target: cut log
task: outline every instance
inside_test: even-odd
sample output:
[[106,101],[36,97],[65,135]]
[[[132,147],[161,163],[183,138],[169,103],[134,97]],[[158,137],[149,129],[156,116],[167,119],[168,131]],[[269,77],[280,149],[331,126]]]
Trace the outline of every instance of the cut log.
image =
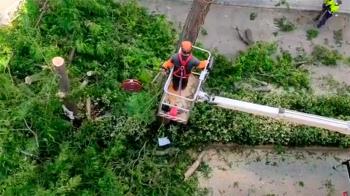
[[192,176],[195,171],[197,170],[200,165],[205,154],[205,151],[204,151],[200,153],[197,159],[185,173],[184,176],[186,181],[190,176]]
[[250,29],[246,29],[244,32],[244,36],[243,36],[238,27],[235,27],[236,30],[240,40],[245,44],[248,46],[254,44],[255,42],[253,38],[252,31]]
[[55,70],[59,77],[59,89],[58,96],[62,99],[63,103],[63,109],[66,115],[69,119],[74,120],[73,123],[77,122],[79,119],[76,118],[78,113],[78,109],[75,103],[68,96],[70,89],[70,87],[68,75],[65,68],[65,62],[63,58],[61,57],[55,57],[51,60]]
[[239,38],[245,45],[249,45],[249,42],[245,39],[244,35],[243,37],[238,27],[235,27],[235,29],[237,33]]
[[89,96],[86,101],[86,115],[88,120],[91,120],[91,99]]
[[62,98],[66,97],[69,92],[69,87],[70,87],[69,83],[69,79],[65,69],[65,62],[63,58],[61,57],[54,57],[52,60],[52,62],[54,66],[56,72],[59,76],[59,94],[61,98]]
[[245,37],[248,43],[248,45],[250,45],[254,44],[255,41],[254,41],[251,29],[249,29],[249,28],[245,30]]

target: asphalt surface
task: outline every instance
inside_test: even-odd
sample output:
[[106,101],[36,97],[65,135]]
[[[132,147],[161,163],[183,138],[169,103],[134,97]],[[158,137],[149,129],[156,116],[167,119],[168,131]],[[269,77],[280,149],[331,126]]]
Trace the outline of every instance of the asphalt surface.
[[[219,4],[229,5],[236,6],[255,7],[272,8],[287,8],[299,10],[316,11],[320,10],[323,0],[285,0],[288,4],[278,5],[280,6],[277,5],[283,1],[283,0],[214,0],[214,3]],[[348,0],[343,0],[343,4],[341,6],[339,13],[343,13],[350,14],[350,1]],[[193,0],[173,0],[176,1],[186,1],[188,2]]]

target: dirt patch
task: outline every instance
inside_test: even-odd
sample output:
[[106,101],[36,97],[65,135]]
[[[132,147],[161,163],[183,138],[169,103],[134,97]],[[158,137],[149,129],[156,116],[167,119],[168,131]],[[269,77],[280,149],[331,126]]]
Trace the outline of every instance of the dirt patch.
[[313,88],[316,95],[333,94],[337,93],[337,89],[350,85],[350,70],[348,65],[340,65],[336,67],[337,68],[321,65],[317,65],[319,66],[307,66],[307,68],[311,74],[312,83],[311,84],[312,90]]
[[274,149],[228,148],[218,148],[209,150],[204,158],[204,163],[210,168],[206,178],[203,172],[198,173],[200,187],[207,189],[209,195],[329,195],[341,195],[343,191],[350,191],[350,184],[345,167],[337,167],[337,171],[331,168],[339,163],[342,160],[348,159],[349,151],[342,151],[312,150],[298,149],[300,150],[287,150],[283,153],[279,154]]

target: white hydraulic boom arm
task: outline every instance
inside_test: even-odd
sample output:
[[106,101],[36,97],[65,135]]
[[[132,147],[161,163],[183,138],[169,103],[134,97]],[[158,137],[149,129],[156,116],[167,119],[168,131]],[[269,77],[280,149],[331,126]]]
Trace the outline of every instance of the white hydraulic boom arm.
[[312,126],[322,128],[341,133],[346,135],[350,135],[350,122],[341,120],[334,119],[326,117],[299,112],[285,109],[256,104],[227,98],[218,96],[210,96],[204,92],[200,92],[198,95],[198,101],[209,102],[207,103],[212,104],[222,108],[229,109],[249,113],[256,115],[264,116],[273,118],[279,120],[283,120],[294,123],[304,125]]

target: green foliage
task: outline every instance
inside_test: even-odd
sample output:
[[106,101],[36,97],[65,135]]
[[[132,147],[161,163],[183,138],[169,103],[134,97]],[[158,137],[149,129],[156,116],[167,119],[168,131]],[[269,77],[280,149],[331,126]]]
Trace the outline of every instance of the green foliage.
[[200,30],[202,36],[204,36],[208,35],[208,33],[206,29],[202,27]]
[[337,60],[343,59],[342,58],[342,56],[335,50],[332,51],[325,47],[324,46],[316,45],[312,53],[313,59],[314,61],[322,63],[324,65],[334,66],[337,65]]
[[[0,75],[0,135],[0,195],[123,195],[127,194],[148,195],[183,195],[195,192],[195,181],[183,182],[183,173],[190,161],[186,153],[182,152],[172,157],[167,156],[159,157],[155,155],[154,145],[147,144],[150,126],[154,121],[154,112],[159,93],[148,84],[154,74],[153,70],[159,67],[161,61],[173,51],[175,33],[163,16],[153,16],[148,14],[133,1],[122,3],[115,3],[106,0],[48,1],[49,8],[36,28],[35,25],[40,13],[40,2],[35,0],[28,0],[20,16],[11,29],[1,29],[0,41],[1,45],[0,53],[1,71],[7,71]],[[57,88],[57,81],[49,66],[52,57],[59,55],[67,58],[74,47],[75,56],[68,68],[73,90],[71,98],[77,102],[78,106],[83,105],[87,96],[91,97],[95,109],[101,111],[103,116],[94,122],[84,120],[81,127],[75,128],[64,118],[60,101],[56,96]],[[120,90],[120,82],[129,77],[140,78],[144,84],[145,92],[138,94],[128,94]],[[85,88],[78,88],[81,80],[88,71],[96,72]],[[30,75],[40,76],[38,81],[29,86],[23,84],[21,79]]]
[[320,32],[316,29],[309,29],[305,32],[307,33],[306,37],[307,35],[307,40],[311,40],[317,37],[319,33]]
[[290,6],[287,0],[279,0],[279,1],[276,5],[275,3],[275,7],[278,7],[283,5],[286,6],[287,10],[288,8],[289,10]]
[[286,32],[290,32],[296,29],[296,26],[284,16],[281,18],[275,18],[274,20],[274,24],[281,30],[279,31]]
[[[213,142],[231,142],[254,145],[259,144],[270,144],[300,146],[307,145],[350,146],[350,139],[342,135],[304,126],[296,126],[250,115],[216,108],[205,104],[198,104],[192,112],[191,120],[188,126],[175,125],[159,126],[154,116],[161,91],[150,84],[154,71],[164,59],[170,56],[175,42],[175,33],[163,16],[149,15],[133,1],[114,2],[109,0],[48,1],[49,8],[36,28],[35,25],[40,14],[40,1],[28,0],[21,15],[12,27],[0,30],[0,90],[0,195],[184,195],[201,194],[196,189],[196,179],[183,182],[183,173],[191,163],[185,147],[192,147]],[[309,86],[307,73],[295,68],[292,56],[284,51],[278,53],[275,44],[258,43],[231,61],[217,54],[216,63],[207,83],[210,91],[220,90],[221,94],[228,97],[349,120],[350,109],[349,97],[346,93],[331,97],[314,97],[306,90]],[[67,67],[71,82],[72,89],[71,98],[77,103],[83,119],[81,127],[75,127],[64,117],[61,106],[61,102],[57,97],[57,80],[50,66],[51,57],[59,55],[67,58],[74,47],[75,56]],[[295,92],[287,94],[264,94],[245,89],[237,90],[233,84],[255,78],[278,86],[296,88]],[[171,155],[157,156],[156,137],[161,133],[165,133],[181,149]],[[143,92],[136,94],[123,92],[119,86],[125,78],[139,78],[143,83]],[[84,118],[86,97],[91,97],[93,113],[98,117],[92,121]],[[23,84],[23,79],[30,75],[40,78],[30,85]],[[89,80],[85,87],[81,87],[81,80]],[[95,71],[92,77],[86,76],[87,71]]]
[[242,80],[246,80],[250,78],[256,78],[260,80],[276,84],[286,88],[290,87],[301,88],[309,88],[309,79],[307,73],[295,68],[293,59],[289,53],[282,51],[282,55],[275,55],[277,49],[275,44],[258,43],[239,55],[233,62],[227,60],[220,56],[216,57],[219,62],[211,74],[211,77],[216,79],[210,79],[208,82],[211,87],[216,86],[222,88],[227,91],[234,90],[233,86],[235,82]]
[[208,165],[209,164],[203,163],[198,170],[202,173],[205,178],[209,178],[210,176],[211,171],[212,173],[212,168]]
[[255,20],[257,16],[257,13],[256,12],[252,12],[251,14],[250,12],[250,20]]
[[350,65],[350,57],[348,57],[345,59],[345,63],[348,65]]

